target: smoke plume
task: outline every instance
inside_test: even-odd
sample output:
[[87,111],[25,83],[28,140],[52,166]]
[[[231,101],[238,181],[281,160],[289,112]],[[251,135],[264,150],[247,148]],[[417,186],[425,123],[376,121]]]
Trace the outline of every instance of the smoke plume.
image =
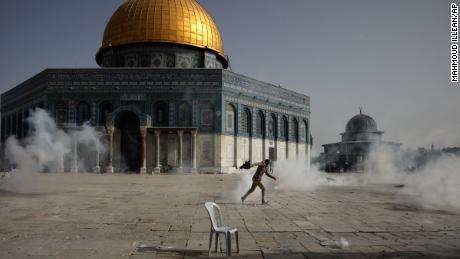
[[65,131],[59,128],[52,117],[45,111],[40,109],[31,112],[31,116],[27,120],[30,130],[27,138],[20,140],[13,136],[9,137],[6,143],[5,150],[6,158],[11,167],[11,179],[17,182],[28,178],[37,172],[61,172],[63,167],[68,171],[75,167],[75,147],[77,147],[77,167],[80,172],[89,171],[95,164],[95,154],[98,149],[102,157],[105,152],[99,140],[100,136],[96,130],[87,124],[71,130]]
[[[460,156],[443,154],[436,159],[430,161],[422,168],[414,172],[409,172],[403,169],[415,163],[410,157],[403,156],[383,147],[373,148],[365,163],[364,172],[356,173],[327,173],[320,171],[316,164],[308,168],[305,157],[299,157],[295,159],[276,162],[274,173],[278,180],[274,182],[264,176],[263,181],[267,189],[274,189],[278,191],[292,191],[311,190],[317,187],[334,185],[349,186],[360,186],[373,184],[396,185],[404,187],[394,191],[402,195],[409,195],[426,207],[433,207],[445,209],[460,209],[460,175],[459,171],[460,165]],[[242,170],[240,182],[235,190],[234,199],[236,200],[250,187],[252,171]],[[255,191],[251,200],[259,201],[260,191]]]

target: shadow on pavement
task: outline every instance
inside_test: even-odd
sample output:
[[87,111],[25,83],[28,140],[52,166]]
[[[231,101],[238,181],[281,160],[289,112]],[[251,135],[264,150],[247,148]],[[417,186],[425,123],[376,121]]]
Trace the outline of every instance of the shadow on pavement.
[[74,191],[50,192],[17,192],[9,190],[1,189],[0,190],[0,197],[38,197],[43,196],[58,195],[65,194],[74,193]]
[[[305,259],[334,258],[365,259],[376,258],[413,259],[417,258],[424,259],[432,258],[447,259],[456,259],[460,257],[451,255],[453,254],[460,254],[460,250],[456,251],[449,251],[447,256],[442,253],[423,253],[415,251],[393,252],[366,253],[342,251],[335,251],[330,253],[316,252],[295,252],[291,253],[287,252],[278,253],[264,252],[259,250],[253,251],[247,251],[247,250],[240,253],[232,252],[232,258],[253,258],[276,259],[280,258],[287,259],[293,258],[294,259],[301,258]],[[211,252],[211,256],[208,256],[208,252],[204,250],[192,250],[186,249],[164,248],[143,246],[136,249],[138,250],[128,258],[130,259],[151,258],[161,258],[165,257],[170,258],[226,258],[225,253]]]

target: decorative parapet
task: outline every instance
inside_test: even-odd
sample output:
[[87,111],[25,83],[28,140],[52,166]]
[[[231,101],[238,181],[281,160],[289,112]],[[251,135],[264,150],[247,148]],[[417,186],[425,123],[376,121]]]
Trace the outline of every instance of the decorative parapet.
[[45,70],[49,82],[94,82],[98,83],[107,82],[140,82],[144,81],[155,82],[159,81],[178,82],[195,82],[199,81],[204,82],[211,82],[220,81],[221,77],[221,70],[217,69],[163,69],[141,68],[106,68],[102,69],[49,69]]
[[288,102],[293,105],[298,106],[310,106],[310,97],[275,85],[257,80],[246,76],[234,73],[230,71],[223,71],[222,74],[223,86],[231,88],[239,92],[244,95],[252,97],[256,99],[272,100],[276,103],[276,100],[284,102]]

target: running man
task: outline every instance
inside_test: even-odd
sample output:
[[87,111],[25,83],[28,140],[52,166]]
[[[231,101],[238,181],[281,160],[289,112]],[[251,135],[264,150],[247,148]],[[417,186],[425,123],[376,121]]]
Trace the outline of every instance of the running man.
[[254,164],[251,164],[250,161],[246,161],[240,168],[241,169],[249,169],[255,166],[258,166],[257,170],[253,176],[252,180],[253,182],[251,187],[245,195],[241,197],[242,204],[247,197],[249,195],[254,191],[256,187],[260,188],[262,192],[262,204],[266,204],[269,202],[265,200],[265,188],[262,183],[262,176],[265,174],[269,177],[276,181],[276,177],[272,176],[268,171],[270,163],[270,159],[267,159],[262,162]]

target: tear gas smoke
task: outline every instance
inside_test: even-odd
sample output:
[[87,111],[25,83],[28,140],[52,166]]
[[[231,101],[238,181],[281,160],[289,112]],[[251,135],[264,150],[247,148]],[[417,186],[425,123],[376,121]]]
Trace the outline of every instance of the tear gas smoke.
[[405,186],[400,193],[410,195],[427,207],[434,207],[450,209],[460,209],[460,190],[458,187],[460,184],[460,175],[459,171],[460,165],[460,156],[444,153],[435,159],[427,161],[425,166],[414,172],[407,172],[403,170],[409,166],[419,163],[412,158],[393,153],[389,150],[382,147],[378,147],[371,151],[369,158],[366,162],[367,169],[361,177],[370,183],[396,184]]
[[[460,171],[460,157],[458,156],[444,154],[437,159],[429,162],[424,168],[416,172],[406,172],[402,169],[414,163],[407,158],[403,158],[399,155],[384,147],[374,148],[370,153],[362,173],[327,173],[320,171],[318,167],[314,165],[308,168],[305,157],[299,157],[295,159],[276,162],[274,173],[278,180],[274,182],[264,177],[263,182],[267,189],[274,189],[278,191],[292,191],[311,190],[317,187],[334,185],[349,186],[356,186],[370,184],[393,184],[404,185],[403,189],[396,192],[412,196],[425,206],[449,209],[460,209]],[[252,183],[251,177],[253,171],[242,170],[240,182],[235,191],[234,200],[238,201],[240,196],[244,194]],[[257,191],[249,198],[258,200],[261,193]]]
[[331,247],[331,248],[342,249],[348,248],[350,245],[349,241],[346,239],[342,237],[338,240],[329,240],[321,242],[321,245]]
[[460,209],[460,170],[460,159],[458,156],[450,155],[443,155],[438,160],[430,162],[420,171],[410,175],[406,175],[407,188],[403,189],[405,193],[414,195],[428,206],[447,208],[453,208]]
[[[28,137],[20,141],[13,136],[9,137],[6,143],[5,150],[6,159],[12,165],[10,184],[21,184],[22,180],[31,179],[34,173],[43,171],[52,172],[58,172],[62,171],[62,166],[67,164],[67,167],[73,166],[74,162],[71,157],[74,152],[75,144],[78,148],[78,161],[79,171],[85,171],[92,168],[94,165],[96,151],[99,150],[101,157],[105,152],[99,140],[100,136],[95,129],[86,124],[81,127],[75,129],[67,132],[59,128],[52,117],[45,111],[40,108],[30,113],[32,114],[27,120],[30,130]],[[63,164],[64,161],[70,162]]]

